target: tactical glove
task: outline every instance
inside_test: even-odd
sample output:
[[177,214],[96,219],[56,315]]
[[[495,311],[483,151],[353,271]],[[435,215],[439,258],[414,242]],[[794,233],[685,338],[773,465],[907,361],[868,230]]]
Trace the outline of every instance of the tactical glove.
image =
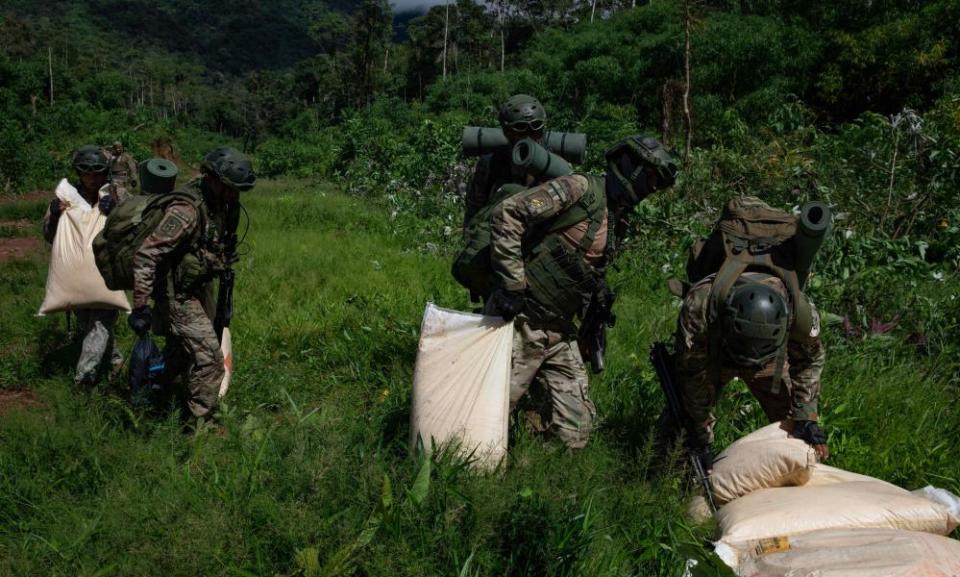
[[524,292],[506,290],[501,288],[496,290],[491,297],[489,304],[489,310],[495,315],[501,316],[506,321],[511,321],[524,310]]
[[57,196],[51,200],[49,207],[49,211],[51,216],[55,219],[59,218],[62,214],[63,210],[63,203]]
[[152,325],[152,311],[148,305],[144,305],[134,309],[128,318],[128,324],[130,327],[136,334],[141,336],[149,332]]
[[117,204],[114,198],[110,195],[107,195],[100,198],[98,202],[98,206],[101,213],[105,215],[109,215],[109,214]]
[[794,427],[793,436],[803,440],[812,446],[826,445],[827,441],[826,437],[816,421],[800,420],[795,422]]

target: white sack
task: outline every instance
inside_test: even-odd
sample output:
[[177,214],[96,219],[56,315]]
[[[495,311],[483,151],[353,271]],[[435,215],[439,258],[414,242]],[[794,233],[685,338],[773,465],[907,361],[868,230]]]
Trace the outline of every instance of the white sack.
[[910,530],[945,535],[954,530],[960,521],[947,507],[881,480],[844,471],[823,465],[817,465],[810,481],[804,486],[763,489],[740,498],[722,507],[716,515],[722,531],[722,541],[733,546],[748,541],[784,536],[791,536],[806,532],[830,529],[877,528]]
[[98,209],[93,208],[65,178],[57,187],[56,194],[66,207],[59,220],[54,240],[49,264],[45,298],[39,310],[40,315],[73,309],[117,309],[129,311],[130,307],[123,291],[112,291],[108,289],[95,263],[91,242],[104,226],[106,218]]
[[223,398],[229,388],[232,376],[233,370],[232,341],[232,336],[228,327],[224,327],[221,340],[221,352],[223,357],[225,373],[219,388],[218,398]]
[[775,540],[751,541],[742,548],[731,551],[720,551],[722,558],[743,577],[955,577],[960,574],[960,542],[948,538],[926,533],[885,529],[839,529],[813,532]]
[[739,439],[717,456],[710,479],[717,505],[721,505],[763,488],[804,485],[809,480],[817,462],[816,451],[803,440],[790,437],[778,422],[769,425]]
[[428,302],[423,318],[414,378],[411,417],[411,444],[416,447],[420,438],[426,450],[432,450],[435,444],[458,443],[462,452],[468,454],[473,451],[481,468],[494,468],[506,453],[508,432],[509,388],[513,334],[513,324],[496,317],[489,317],[443,309]]

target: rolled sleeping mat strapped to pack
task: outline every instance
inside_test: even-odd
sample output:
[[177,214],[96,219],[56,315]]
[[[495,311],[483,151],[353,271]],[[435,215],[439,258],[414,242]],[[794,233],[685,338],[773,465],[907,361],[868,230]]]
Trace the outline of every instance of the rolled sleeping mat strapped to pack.
[[544,139],[545,146],[548,150],[575,164],[582,164],[586,158],[587,136],[583,133],[555,132],[546,132]]
[[[464,128],[462,141],[463,153],[467,156],[478,156],[490,153],[499,148],[509,147],[509,143],[501,128],[468,126]],[[545,132],[543,142],[547,149],[572,163],[579,164],[585,160],[587,139],[586,134],[580,133],[554,132]]]
[[539,180],[548,180],[562,176],[571,174],[572,170],[570,166],[564,159],[548,150],[531,139],[527,138],[517,142],[512,151],[512,164],[521,172],[532,176]]
[[805,284],[817,252],[829,233],[832,223],[832,210],[822,201],[813,201],[804,205],[801,209],[794,241],[796,249],[796,258],[795,267],[801,288]]
[[464,128],[463,134],[462,145],[463,151],[466,156],[480,156],[491,152],[499,148],[509,147],[509,143],[501,128],[481,127],[468,126]]
[[139,174],[142,192],[150,194],[162,194],[170,192],[174,189],[178,172],[178,168],[176,164],[171,161],[160,158],[151,158],[140,163],[139,167]]

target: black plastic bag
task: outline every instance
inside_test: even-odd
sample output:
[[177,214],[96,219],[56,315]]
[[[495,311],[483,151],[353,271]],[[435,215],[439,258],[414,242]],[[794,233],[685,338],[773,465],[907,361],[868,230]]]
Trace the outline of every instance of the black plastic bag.
[[151,407],[162,399],[163,388],[161,382],[161,376],[165,367],[162,353],[147,333],[138,338],[132,352],[129,369],[130,400],[133,405],[138,406]]

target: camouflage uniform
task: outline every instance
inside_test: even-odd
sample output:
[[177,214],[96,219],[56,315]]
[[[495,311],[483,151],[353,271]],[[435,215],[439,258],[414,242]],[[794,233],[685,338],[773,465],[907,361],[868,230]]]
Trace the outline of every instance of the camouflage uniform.
[[112,154],[109,167],[110,173],[110,180],[113,186],[118,202],[123,200],[132,194],[136,186],[136,182],[138,175],[138,167],[136,161],[126,151],[119,155]]
[[[198,209],[188,202],[178,200],[171,203],[155,231],[148,236],[134,257],[134,309],[147,305],[151,296],[155,299],[157,312],[156,321],[158,332],[167,336],[167,344],[164,353],[166,366],[165,375],[170,384],[185,375],[187,383],[186,407],[194,417],[209,417],[217,404],[219,387],[224,375],[224,361],[213,323],[215,308],[212,278],[226,266],[226,257],[215,247],[222,246],[225,218],[221,213],[207,209],[206,203]],[[204,269],[197,277],[183,273],[184,254],[197,256]]]
[[[720,383],[726,383],[737,376],[744,381],[758,401],[771,422],[786,419],[817,421],[820,390],[820,376],[825,362],[825,353],[820,337],[820,321],[818,313],[811,303],[813,319],[811,332],[805,335],[790,335],[787,346],[787,358],[783,368],[781,385],[778,394],[773,393],[773,378],[776,368],[776,359],[761,367],[746,367],[725,363],[721,366]],[[718,399],[708,347],[708,313],[710,294],[714,275],[710,275],[693,286],[684,298],[675,335],[676,345],[676,372],[685,407],[696,428],[693,441],[702,444],[712,443],[715,420],[712,410]],[[743,273],[742,278],[767,285],[789,299],[788,292],[780,279],[767,273]]]
[[[581,448],[587,443],[597,411],[588,394],[588,381],[585,367],[577,343],[577,328],[573,318],[560,318],[547,311],[528,306],[527,311],[516,318],[511,379],[511,409],[516,406],[534,382],[538,382],[549,400],[547,427],[570,447]],[[579,174],[558,178],[511,197],[499,204],[491,215],[492,258],[494,270],[500,285],[507,290],[522,290],[528,288],[525,274],[523,244],[528,232],[547,223],[578,202],[589,189],[588,180]],[[590,266],[597,267],[602,264],[607,238],[606,217],[585,255]],[[573,249],[579,245],[587,230],[588,222],[583,221],[560,232],[560,238]]]
[[[113,369],[118,370],[125,360],[116,343],[114,336],[114,327],[119,314],[117,310],[90,309],[77,309],[73,311],[78,321],[78,336],[81,341],[81,352],[76,368],[74,380],[77,385],[84,384],[90,385],[96,382],[98,370],[108,350],[110,351],[110,361]],[[52,244],[57,232],[59,217],[55,218],[48,208],[43,220],[42,228],[44,238]],[[78,192],[86,199],[98,199],[98,193],[85,191],[82,184],[77,184]]]

